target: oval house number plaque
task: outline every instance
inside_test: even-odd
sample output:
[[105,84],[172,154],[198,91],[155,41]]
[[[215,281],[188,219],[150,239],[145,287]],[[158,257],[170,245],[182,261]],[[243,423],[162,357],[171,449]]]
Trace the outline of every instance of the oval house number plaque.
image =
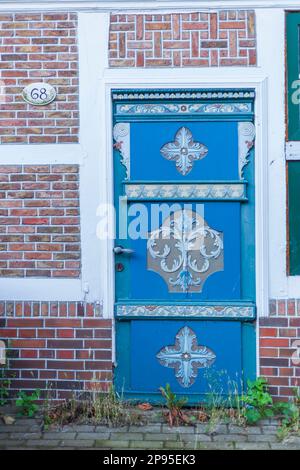
[[41,106],[46,105],[52,102],[56,97],[56,91],[52,85],[42,82],[37,83],[33,83],[28,85],[23,89],[22,93],[23,99],[27,102],[32,105]]

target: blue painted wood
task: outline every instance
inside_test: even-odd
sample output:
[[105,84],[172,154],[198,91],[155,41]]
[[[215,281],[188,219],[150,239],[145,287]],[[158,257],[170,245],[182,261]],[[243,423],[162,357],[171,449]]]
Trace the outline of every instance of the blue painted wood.
[[[238,171],[237,122],[191,122],[187,124],[185,121],[169,122],[165,122],[162,133],[162,123],[149,122],[134,123],[130,125],[131,171],[131,180],[166,180],[183,181],[196,180],[200,181],[204,180],[211,181],[219,180],[228,181],[238,179]],[[194,162],[193,167],[189,174],[183,175],[176,170],[175,162],[169,161],[162,157],[160,150],[164,144],[174,141],[175,134],[182,127],[187,127],[192,133],[194,141],[202,143],[207,147],[208,153],[202,160]]]
[[[208,392],[218,389],[218,394],[225,398],[229,395],[228,384],[229,380],[237,384],[240,391],[246,387],[247,379],[253,380],[256,376],[256,341],[255,324],[227,321],[217,322],[219,328],[215,331],[215,321],[168,321],[162,319],[155,322],[157,324],[153,329],[151,325],[154,320],[144,321],[140,320],[116,322],[116,331],[117,367],[115,371],[115,386],[125,399],[158,403],[164,402],[159,391],[159,386],[164,386],[168,379],[178,396],[184,396],[188,398],[188,405],[198,404],[208,399]],[[203,345],[207,341],[206,345],[210,347],[214,346],[220,355],[227,358],[224,368],[220,357],[210,368],[200,370],[198,377],[193,386],[189,388],[184,388],[179,385],[171,369],[160,366],[162,369],[157,372],[158,366],[154,362],[154,358],[162,345],[156,341],[156,335],[166,328],[166,334],[163,339],[168,338],[171,346],[174,342],[174,338],[179,328],[186,325],[194,328],[199,338],[199,344]],[[141,377],[148,377],[148,384],[143,390],[136,373],[136,361],[137,359]],[[142,350],[138,350],[138,343],[133,344],[137,331],[143,340]],[[231,339],[230,344],[225,344],[226,337]],[[137,326],[142,322],[146,328]],[[154,351],[153,340],[158,349]],[[238,326],[232,327],[233,322]],[[161,382],[157,380],[156,373]],[[168,324],[167,329],[163,324]]]
[[[170,300],[210,300],[208,299],[221,300],[225,298],[228,300],[240,298],[240,204],[232,202],[228,203],[209,202],[204,205],[198,205],[208,225],[218,231],[223,233],[225,250],[224,251],[224,270],[211,275],[205,282],[201,293],[168,293],[168,286],[162,277],[158,273],[147,270],[147,259],[145,255],[147,248],[147,239],[131,240],[130,247],[134,249],[134,253],[128,260],[130,273],[134,273],[131,277],[131,283],[128,287],[126,298],[140,300],[140,299],[163,300],[167,302]],[[145,238],[146,233],[150,231],[150,219],[149,225],[140,231]],[[145,205],[150,211],[150,206],[147,202]],[[196,210],[196,205],[193,203],[191,207]],[[153,229],[158,228],[154,225]],[[116,300],[120,300],[119,296]]]
[[[132,338],[131,347],[131,386],[134,390],[142,392],[155,392],[163,384],[170,383],[172,390],[186,394],[193,393],[203,394],[208,388],[208,382],[212,382],[213,378],[218,380],[226,393],[229,380],[235,380],[240,387],[242,378],[241,324],[237,322],[161,321],[133,321],[131,331]],[[205,346],[212,350],[216,356],[215,362],[211,367],[198,369],[198,374],[194,384],[187,388],[182,387],[176,378],[174,369],[162,366],[156,356],[161,349],[166,346],[174,345],[176,333],[184,326],[191,328],[197,334],[198,345]]]

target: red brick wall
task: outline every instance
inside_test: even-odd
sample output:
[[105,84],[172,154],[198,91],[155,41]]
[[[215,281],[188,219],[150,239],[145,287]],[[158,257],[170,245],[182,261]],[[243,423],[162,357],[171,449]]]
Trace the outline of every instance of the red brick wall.
[[[0,121],[0,143],[69,143],[78,141],[78,61],[77,38],[77,15],[73,13],[26,13],[0,14],[0,82],[1,88]],[[57,92],[57,100],[46,106],[38,107],[27,104],[21,96],[22,90],[27,84],[41,81],[45,81],[54,86]]]
[[128,14],[111,15],[110,20],[109,63],[111,67],[185,67],[194,66],[199,67],[206,66],[251,66],[256,65],[256,46],[255,15],[254,11],[220,11],[212,13],[201,12],[170,14],[142,14],[138,15]]
[[80,229],[79,206],[79,165],[0,165],[0,277],[58,277],[75,278],[80,276]]
[[270,305],[270,317],[260,318],[260,374],[266,377],[271,387],[272,395],[276,398],[285,399],[292,396],[294,387],[300,387],[300,300],[290,299],[288,300],[271,300]]
[[11,377],[11,396],[15,396],[19,390],[32,390],[38,387],[42,392],[42,397],[50,396],[54,399],[71,398],[75,393],[98,389],[106,389],[112,378],[112,363],[111,356],[112,338],[111,321],[100,317],[99,308],[91,304],[84,304],[73,302],[46,302],[0,302],[0,340],[4,340],[7,348],[8,361],[5,368],[7,377]]

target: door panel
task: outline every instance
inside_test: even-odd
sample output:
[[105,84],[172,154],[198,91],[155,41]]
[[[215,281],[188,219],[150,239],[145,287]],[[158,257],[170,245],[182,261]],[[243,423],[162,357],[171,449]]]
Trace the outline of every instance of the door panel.
[[[217,231],[222,237],[222,241],[227,250],[222,249],[223,261],[219,272],[214,272],[196,288],[196,292],[185,291],[179,287],[170,291],[170,286],[159,273],[164,274],[163,269],[151,270],[147,261],[147,233],[151,233],[151,217],[149,217],[148,225],[144,229],[144,239],[130,240],[129,247],[135,251],[128,259],[128,272],[134,273],[127,285],[127,292],[122,291],[122,295],[129,299],[148,299],[164,301],[176,300],[183,301],[187,299],[194,300],[205,300],[240,299],[240,205],[234,202],[225,205],[220,202],[192,203],[191,208],[196,212],[197,208],[209,227]],[[171,261],[178,259],[179,253],[174,249],[167,258]],[[182,270],[182,266],[168,279],[177,278]],[[199,275],[191,270],[195,279],[199,277],[203,279],[205,273]],[[148,255],[152,262],[152,269],[155,265],[156,258]],[[150,205],[148,201],[145,206],[151,216]],[[124,272],[115,274],[122,281]],[[152,228],[152,232],[158,228],[155,224]],[[178,207],[183,207],[183,203],[178,203]],[[158,258],[157,268],[162,258]],[[211,266],[217,260],[212,259]],[[167,203],[167,207],[171,207],[171,203]],[[161,250],[166,245],[161,244]],[[131,220],[129,216],[129,225]],[[122,299],[117,297],[118,301]]]
[[176,393],[187,395],[194,401],[204,398],[209,389],[210,376],[216,374],[223,385],[234,379],[237,383],[255,376],[255,234],[254,147],[254,94],[252,90],[184,91],[117,91],[113,91],[114,122],[114,179],[117,219],[115,290],[116,342],[117,362],[115,372],[116,387],[128,396],[145,397],[154,401],[159,398],[159,387],[169,382]]
[[[131,123],[130,128],[131,164],[131,179],[136,180],[148,181],[155,180],[187,181],[200,180],[238,180],[238,153],[237,122],[190,122],[180,121],[178,122],[147,122]],[[194,142],[199,142],[207,148],[207,154],[199,161],[195,161],[192,166],[192,170],[187,175],[178,171],[174,162],[162,157],[160,151],[166,144],[176,142],[176,134],[182,127],[190,131]]]
[[[172,390],[177,392],[196,393],[203,394],[207,389],[207,383],[210,377],[217,371],[227,370],[222,380],[224,388],[228,381],[233,379],[240,383],[241,379],[241,324],[237,322],[204,322],[191,321],[187,322],[177,321],[133,321],[131,332],[132,337],[131,358],[131,385],[133,389],[145,392],[156,392],[162,384],[170,383]],[[193,333],[198,337],[197,344],[194,349],[194,358],[193,367],[185,368],[184,361],[177,357],[181,351],[191,354],[189,347],[185,347],[179,340],[193,338]],[[211,362],[209,373],[205,365]],[[179,338],[176,346],[176,334]]]

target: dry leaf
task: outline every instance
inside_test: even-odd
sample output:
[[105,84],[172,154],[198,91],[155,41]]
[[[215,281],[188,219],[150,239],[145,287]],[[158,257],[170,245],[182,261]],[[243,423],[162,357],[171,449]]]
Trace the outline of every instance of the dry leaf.
[[201,422],[206,422],[208,421],[208,417],[207,413],[206,413],[203,411],[199,411],[198,416],[198,420]]
[[153,408],[151,404],[149,403],[142,403],[136,406],[141,410],[144,411],[152,410]]
[[7,415],[3,415],[2,418],[4,422],[6,425],[10,425],[14,424],[15,420],[16,419],[12,417]]

